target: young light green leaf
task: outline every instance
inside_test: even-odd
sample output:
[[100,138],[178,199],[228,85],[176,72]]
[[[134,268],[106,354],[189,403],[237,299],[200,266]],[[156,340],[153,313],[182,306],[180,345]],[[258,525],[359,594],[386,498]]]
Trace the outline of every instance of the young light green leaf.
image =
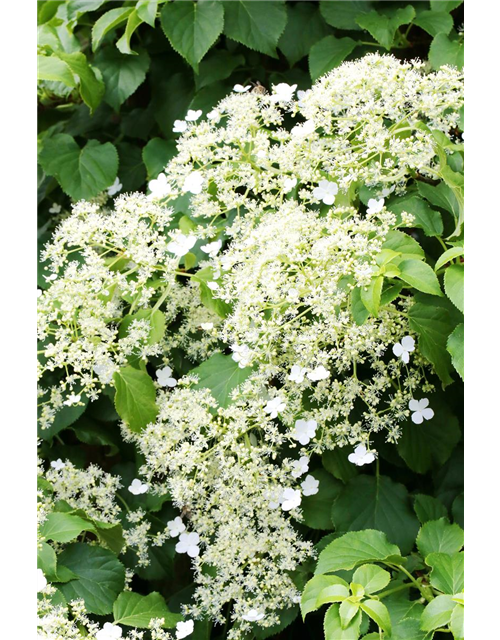
[[153,592],[146,596],[141,595],[130,591],[125,591],[119,595],[113,605],[114,624],[117,624],[145,629],[149,627],[151,619],[156,618],[164,618],[163,628],[172,628],[183,618],[180,614],[172,613],[168,608],[163,597],[158,592]]
[[444,553],[431,553],[425,559],[426,564],[432,567],[430,578],[431,585],[435,588],[447,594],[454,594],[460,592],[464,589],[464,552],[450,554]]
[[391,579],[390,573],[378,566],[373,564],[364,564],[355,571],[353,575],[352,582],[361,584],[367,594],[372,594],[385,588],[389,583]]
[[377,478],[362,474],[349,481],[333,505],[332,510],[332,519],[336,529],[340,531],[358,531],[364,529],[376,529],[385,533],[390,540],[398,545],[404,553],[409,553],[413,546],[415,538],[419,528],[419,523],[413,511],[406,488],[401,484],[394,482],[390,477],[382,476]]
[[130,41],[132,36],[135,31],[143,22],[135,8],[128,17],[124,33],[118,41],[117,40],[116,46],[119,51],[124,54],[133,55],[137,55],[136,52],[132,51],[130,47]]
[[389,542],[384,532],[371,529],[366,529],[361,531],[350,532],[331,542],[320,554],[315,572],[316,575],[341,570],[349,570],[360,564],[377,561],[387,561],[398,563],[402,561],[400,548]]
[[45,539],[63,543],[68,542],[74,539],[84,531],[94,531],[93,525],[79,516],[68,513],[53,512],[48,515],[41,527],[41,534]]
[[54,549],[50,545],[45,542],[40,542],[37,551],[37,567],[41,569],[46,577],[51,578],[51,577],[55,578],[57,569],[57,558]]
[[156,403],[156,393],[154,384],[150,377],[146,372],[128,366],[121,369],[113,375],[113,378],[116,390],[115,401],[115,407],[119,415],[129,426],[132,431],[139,432],[146,427],[147,424],[154,421],[158,413],[158,407]]
[[337,38],[332,35],[325,37],[311,47],[309,54],[309,69],[312,80],[314,81],[332,69],[340,65],[353,50],[357,46],[357,42],[349,37]]
[[316,608],[320,608],[323,604],[337,602],[342,602],[351,595],[348,587],[341,584],[335,584],[326,587],[319,592],[316,602]]
[[273,0],[266,2],[256,2],[249,0],[238,0],[234,1],[223,2],[225,16],[224,33],[230,38],[252,49],[273,57],[277,59],[276,46],[280,37],[284,31],[287,21],[287,13],[285,3],[281,0]]
[[142,21],[148,23],[151,27],[155,27],[155,21],[158,5],[158,0],[138,0],[138,1],[135,7],[139,17]]
[[328,610],[324,619],[324,631],[326,640],[356,640],[359,638],[360,628],[362,616],[360,611],[356,614],[349,625],[345,628],[343,628],[338,604],[333,604]]
[[452,264],[446,269],[444,277],[444,285],[447,296],[460,311],[464,312],[464,268],[463,264]]
[[104,96],[104,100],[117,111],[122,103],[135,92],[145,79],[150,61],[149,56],[146,51],[141,51],[135,56],[130,56],[124,55],[115,49],[109,47],[100,52],[96,60],[96,65],[102,73],[105,82],[106,88]]
[[415,495],[414,508],[417,516],[422,524],[432,520],[437,520],[443,517],[447,517],[448,513],[446,508],[441,501],[434,497],[422,494]]
[[443,296],[437,277],[431,267],[426,263],[420,260],[408,259],[398,264],[400,271],[399,278],[420,291],[434,295]]
[[221,2],[217,2],[213,0],[204,0],[197,2],[166,2],[161,11],[161,24],[164,32],[174,50],[184,57],[197,73],[199,63],[221,33],[224,25],[224,10]]
[[351,291],[351,303],[350,308],[352,316],[357,325],[362,326],[369,316],[369,312],[363,301],[361,297],[361,289],[357,287]]
[[47,56],[43,55],[37,55],[37,64],[38,80],[61,82],[72,89],[78,85],[74,75],[68,65],[56,55]]
[[317,9],[317,5],[306,2],[287,5],[288,20],[285,30],[279,40],[278,46],[285,56],[292,67],[296,63],[308,54],[312,46],[328,34],[329,30]]
[[463,381],[464,377],[464,324],[460,323],[453,331],[450,335],[447,342],[447,349],[451,356],[453,365]]
[[418,302],[409,309],[409,319],[410,327],[419,337],[418,342],[420,351],[424,357],[431,362],[444,385],[450,384],[453,380],[450,374],[451,370],[451,359],[446,347],[448,337],[454,326],[448,311],[441,307],[425,303]]
[[164,336],[166,324],[165,315],[160,310],[142,309],[131,315],[129,314],[123,317],[119,329],[119,338],[121,339],[128,335],[128,330],[131,324],[136,320],[147,320],[151,328],[148,338],[147,343],[152,345],[162,340]]
[[373,10],[369,13],[363,14],[356,18],[356,23],[364,29],[368,31],[373,38],[388,50],[391,48],[397,29],[401,26],[410,23],[415,16],[415,10],[410,4],[405,7],[397,9],[391,16],[379,14],[377,11]]
[[39,161],[46,174],[56,177],[64,192],[68,194],[74,201],[93,198],[113,183],[116,177],[118,168],[118,155],[115,147],[109,142],[101,144],[96,140],[89,140],[82,150],[72,137],[66,134],[57,134],[45,140],[39,156]]
[[433,37],[440,33],[449,34],[449,33],[453,27],[453,19],[446,10],[440,11],[429,10],[431,11],[423,11],[419,12],[413,22],[413,23],[423,29]]
[[438,69],[444,65],[450,65],[462,70],[464,63],[464,51],[463,40],[450,38],[446,33],[439,33],[432,42],[429,51],[429,60],[433,69]]
[[423,525],[419,532],[416,542],[419,553],[425,558],[432,553],[442,553],[451,554],[459,552],[462,548],[464,544],[464,533],[461,527],[456,524],[450,524],[447,518],[442,517],[438,520],[428,522]]
[[456,604],[452,599],[452,595],[439,595],[427,605],[422,614],[421,621],[421,628],[425,631],[431,631],[440,627],[443,627],[449,623]]
[[445,11],[449,13],[462,4],[464,0],[430,0],[430,6],[432,11],[440,12]]
[[336,576],[326,575],[316,575],[307,582],[303,590],[300,607],[303,620],[309,612],[314,611],[318,609],[317,600],[319,595],[324,589],[332,586],[333,585],[340,585],[348,591],[348,584],[342,579]]
[[383,276],[379,276],[372,279],[369,285],[360,289],[360,296],[364,305],[371,315],[377,317],[380,304],[382,288],[384,279]]
[[362,601],[359,607],[371,618],[372,618],[381,629],[390,635],[392,630],[390,616],[386,606],[382,602],[371,599]]
[[390,249],[403,255],[399,258],[397,258],[393,261],[396,265],[403,261],[408,259],[421,260],[425,259],[425,254],[422,248],[416,240],[409,235],[401,231],[395,230],[391,230],[387,235],[385,241],[382,246],[382,249]]
[[106,615],[111,613],[114,601],[125,585],[125,568],[111,551],[95,546],[82,543],[75,543],[68,546],[59,556],[59,562],[75,574],[77,578],[61,585],[60,588],[68,602],[74,599],[84,599],[86,611],[98,615]]
[[133,10],[133,7],[122,7],[118,8],[112,9],[102,15],[95,23],[92,29],[92,47],[93,51],[96,51],[101,41],[105,35],[122,24],[126,22]]
[[450,624],[450,628],[453,634],[455,640],[463,640],[465,635],[464,624],[464,606],[461,604],[456,604],[451,616]]
[[227,408],[231,402],[231,392],[239,386],[253,372],[250,367],[244,368],[240,368],[237,362],[234,361],[231,356],[217,353],[197,367],[191,370],[190,374],[199,376],[199,381],[194,388],[208,388],[221,407]]
[[351,622],[359,610],[359,602],[352,602],[349,600],[345,600],[340,603],[339,609],[339,613],[341,621],[341,625],[343,629],[347,629]]
[[74,75],[78,77],[79,81],[79,90],[81,97],[92,113],[100,103],[105,93],[105,86],[102,80],[96,76],[96,74],[89,64],[85,55],[80,52],[71,53],[57,52],[58,57],[66,63]]
[[336,28],[351,31],[357,30],[360,32],[361,28],[355,19],[362,14],[370,12],[373,6],[372,2],[368,0],[355,0],[331,2],[331,0],[320,0],[320,11],[327,23]]
[[459,246],[456,247],[452,247],[444,252],[439,258],[436,263],[434,268],[436,272],[437,271],[446,264],[452,260],[456,258],[464,255],[464,248]]

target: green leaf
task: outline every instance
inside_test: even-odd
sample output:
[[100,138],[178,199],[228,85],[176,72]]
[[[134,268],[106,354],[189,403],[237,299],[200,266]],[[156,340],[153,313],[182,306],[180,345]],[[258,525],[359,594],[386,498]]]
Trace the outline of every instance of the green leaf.
[[95,11],[101,7],[104,4],[105,0],[68,0],[66,4],[67,6],[67,17],[70,22],[84,13],[90,11]]
[[460,311],[464,312],[464,264],[452,264],[446,269],[444,277],[444,285],[447,296]]
[[376,565],[372,564],[364,564],[355,571],[353,575],[352,582],[361,584],[367,594],[372,594],[385,588],[389,583],[391,579],[390,573]]
[[144,82],[150,61],[149,56],[146,51],[141,51],[135,56],[130,56],[124,55],[115,49],[109,47],[100,52],[96,60],[96,65],[102,73],[105,82],[106,88],[104,100],[117,111],[122,103],[135,92],[138,87]]
[[208,287],[207,283],[213,280],[213,269],[209,267],[197,271],[192,280],[199,283],[200,291],[200,298],[205,307],[212,311],[221,317],[226,318],[229,314],[232,307],[219,298],[214,298],[212,290]]
[[121,524],[113,524],[105,522],[101,522],[93,519],[88,519],[95,525],[95,532],[100,542],[106,546],[116,554],[120,554],[125,545],[125,541]]
[[462,591],[464,587],[464,552],[450,554],[444,553],[431,553],[425,559],[426,564],[432,567],[430,578],[431,585],[437,589],[447,594],[454,594]]
[[244,55],[231,53],[225,50],[214,50],[200,63],[199,70],[199,74],[195,77],[196,87],[198,91],[204,87],[225,79],[229,77],[237,67],[244,65],[245,61]]
[[312,529],[329,530],[333,530],[333,526],[330,515],[332,504],[341,492],[342,484],[334,478],[326,471],[322,469],[318,469],[308,474],[319,480],[318,494],[308,496],[303,496],[301,506],[305,524]]
[[113,378],[116,390],[115,401],[115,407],[119,415],[129,426],[131,430],[138,433],[150,423],[154,421],[158,413],[158,407],[156,403],[156,393],[154,384],[150,377],[146,372],[128,366],[121,369],[113,375]]
[[303,620],[309,612],[317,610],[322,605],[317,605],[318,595],[325,589],[333,585],[341,585],[346,589],[348,585],[344,580],[336,576],[324,575],[316,575],[307,582],[304,588],[301,599],[301,612]]
[[286,27],[279,41],[278,46],[285,56],[292,67],[296,63],[308,54],[312,46],[321,39],[328,34],[329,30],[317,9],[317,5],[307,2],[302,2],[293,4],[287,6],[288,19]]
[[432,268],[426,263],[422,261],[413,259],[407,259],[398,264],[401,273],[398,277],[405,282],[420,291],[434,295],[441,296],[443,295],[437,278]]
[[85,411],[89,402],[88,397],[84,396],[81,399],[83,405],[63,406],[56,414],[53,423],[48,429],[38,429],[38,437],[39,437],[45,440],[49,440],[58,433],[73,424]]
[[415,496],[414,507],[417,516],[422,524],[432,520],[437,520],[443,517],[447,517],[448,513],[446,508],[439,499],[427,495],[419,494]]
[[340,65],[353,50],[357,46],[357,42],[349,37],[337,38],[330,34],[318,42],[311,47],[309,55],[309,69],[312,80],[314,81],[332,69]]
[[422,557],[425,558],[432,553],[444,553],[449,554],[458,553],[462,548],[464,544],[464,533],[461,527],[456,524],[450,524],[447,518],[443,518],[425,523],[420,530],[416,541],[417,547]]
[[48,515],[41,527],[40,533],[45,539],[63,543],[68,542],[74,539],[84,531],[95,531],[92,524],[78,516],[67,513],[53,512]]
[[163,597],[158,592],[153,592],[146,596],[141,595],[130,591],[125,591],[119,595],[113,605],[114,624],[119,624],[134,627],[148,629],[151,619],[156,618],[164,618],[163,628],[174,628],[178,622],[184,619],[180,614],[172,613],[168,608]]
[[199,382],[192,388],[208,388],[221,407],[227,408],[231,403],[231,392],[244,382],[252,372],[252,368],[240,368],[238,364],[228,355],[224,355],[217,353],[197,367],[191,370],[190,374],[199,376]]
[[418,182],[417,186],[420,194],[425,198],[433,205],[444,209],[452,214],[457,221],[460,215],[460,208],[456,197],[452,189],[444,183],[440,183],[436,187],[422,182]]
[[372,618],[381,629],[389,634],[391,634],[392,629],[390,616],[386,606],[382,602],[371,599],[362,601],[359,607],[371,618]]
[[71,70],[67,64],[57,56],[55,55],[50,56],[38,55],[37,60],[38,80],[61,82],[72,89],[77,86],[76,80]]
[[344,600],[339,607],[339,613],[341,621],[342,628],[344,629],[348,628],[351,622],[359,610],[359,602],[352,602],[348,600]]
[[451,617],[450,624],[450,628],[454,636],[455,640],[463,640],[465,635],[464,624],[464,606],[460,604],[456,604]]
[[430,0],[430,4],[431,10],[438,12],[445,11],[449,13],[462,4],[464,0]]
[[361,297],[361,290],[358,286],[352,290],[351,295],[351,301],[350,308],[352,316],[357,325],[362,326],[369,316],[369,312],[363,301]]
[[55,578],[57,569],[57,560],[55,552],[53,548],[45,542],[40,542],[37,551],[37,567],[41,569],[46,577],[51,578]]
[[257,1],[253,0],[223,1],[225,17],[224,32],[226,36],[252,49],[273,57],[277,59],[276,46],[284,30],[287,22],[287,13],[285,3],[281,0]]
[[433,69],[438,69],[444,65],[450,65],[462,70],[464,63],[464,51],[463,40],[452,40],[446,33],[439,33],[434,39],[431,44],[428,57]]
[[454,381],[450,374],[451,370],[451,359],[446,347],[448,337],[454,326],[447,310],[441,307],[418,302],[409,309],[409,322],[411,330],[417,333],[419,349],[421,353],[434,367],[444,386]]
[[323,604],[337,602],[342,602],[348,598],[350,594],[348,586],[343,584],[335,584],[326,587],[320,592],[317,598],[316,603],[316,608],[320,608]]
[[89,64],[85,55],[80,52],[71,53],[57,52],[58,57],[66,63],[74,75],[78,77],[79,81],[79,90],[81,97],[92,113],[100,103],[104,95],[105,90],[105,86],[102,80],[98,78]]
[[357,613],[351,622],[347,627],[343,629],[339,611],[339,605],[333,604],[328,610],[324,619],[324,626],[325,640],[357,640],[359,637],[361,621],[361,610]]
[[161,11],[161,25],[173,49],[188,61],[195,71],[198,72],[198,64],[222,32],[224,24],[224,11],[222,3],[211,0],[201,0],[197,2],[166,2]]
[[358,30],[362,30],[355,19],[362,14],[367,13],[372,9],[373,3],[367,0],[356,0],[331,2],[331,0],[321,0],[320,5],[320,11],[327,23],[336,28],[349,31]]
[[82,543],[74,543],[66,548],[59,556],[60,563],[66,567],[76,575],[76,579],[61,585],[60,588],[68,602],[73,599],[83,598],[87,612],[99,615],[106,615],[111,613],[114,601],[125,585],[125,568],[111,551],[96,546],[92,546]]
[[106,34],[122,24],[126,22],[133,10],[131,7],[122,7],[118,8],[112,9],[105,13],[97,20],[92,28],[92,48],[95,52],[102,39]]
[[464,494],[462,493],[456,497],[452,504],[451,510],[452,512],[453,520],[463,528],[464,526]]
[[436,272],[437,271],[446,264],[452,260],[463,255],[464,255],[464,248],[459,246],[455,247],[452,247],[444,252],[437,261],[434,268]]
[[418,521],[412,509],[406,488],[402,485],[385,476],[376,477],[365,475],[359,475],[349,481],[334,504],[332,510],[332,519],[336,529],[340,531],[359,531],[365,529],[376,529],[385,533],[390,541],[398,545],[404,553],[410,553],[419,527]]
[[425,631],[430,631],[446,625],[450,622],[452,614],[456,604],[453,600],[451,595],[442,595],[437,597],[428,604],[422,613],[421,622],[421,628]]
[[449,34],[449,33],[453,27],[453,18],[445,11],[422,11],[418,13],[417,17],[413,20],[413,24],[417,25],[428,33],[433,37],[440,33]]
[[398,452],[412,470],[418,473],[427,473],[433,466],[438,467],[443,465],[449,458],[454,448],[461,438],[461,433],[458,421],[443,402],[439,402],[434,417],[419,424],[408,421],[397,444]]
[[360,296],[364,305],[371,315],[377,316],[380,305],[382,288],[384,279],[382,275],[372,279],[369,285],[360,289]]
[[119,179],[123,186],[121,193],[137,191],[143,188],[146,179],[146,170],[143,163],[142,156],[142,151],[140,147],[129,142],[122,141],[117,143],[120,167],[119,172]]
[[394,264],[408,259],[412,259],[416,260],[425,259],[425,254],[422,248],[416,240],[409,235],[401,231],[395,230],[391,230],[387,235],[385,241],[382,246],[382,249],[389,249],[403,254],[401,258],[394,260]]
[[360,564],[377,561],[387,561],[397,563],[402,562],[400,547],[388,542],[386,534],[381,531],[367,529],[362,531],[350,532],[333,541],[320,553],[315,574],[320,574],[342,570],[349,570]]
[[138,14],[142,21],[150,25],[151,27],[155,27],[155,21],[158,5],[158,0],[138,0],[135,8]]
[[193,82],[189,75],[183,72],[165,75],[165,70],[155,65],[153,60],[151,65],[152,75],[151,79],[152,95],[152,105],[154,112],[154,116],[161,130],[165,136],[171,138],[173,135],[172,128],[174,121],[185,114],[189,106],[193,96]]
[[118,155],[115,147],[109,142],[101,144],[95,140],[91,140],[81,149],[72,137],[66,134],[57,134],[44,141],[43,147],[39,155],[39,162],[46,173],[56,177],[63,190],[75,201],[93,198],[113,183],[116,177],[118,168]]
[[128,17],[126,26],[125,31],[121,38],[117,41],[116,46],[119,51],[124,54],[132,55],[136,55],[136,53],[130,49],[130,40],[132,36],[135,31],[143,22],[136,10],[134,9]]
[[149,180],[156,178],[164,169],[169,161],[173,158],[176,153],[176,145],[174,141],[167,141],[157,137],[151,139],[143,149],[142,154],[143,160],[147,170],[148,178]]
[[382,15],[373,9],[370,13],[362,14],[356,18],[356,23],[364,29],[368,31],[372,37],[384,47],[389,50],[392,46],[397,29],[401,26],[410,23],[415,16],[415,10],[411,5],[398,9],[390,16]]
[[[280,622],[269,627],[264,628],[254,624],[252,631],[254,633],[256,640],[264,640],[270,637],[276,636],[278,634],[291,624],[296,618],[299,611],[298,607],[292,607],[285,610],[281,610],[279,616]],[[201,640],[200,636],[196,636],[196,624],[193,639],[194,640]],[[208,632],[202,640],[210,640]]]
[[423,229],[425,234],[430,237],[437,236],[441,236],[443,232],[443,225],[442,218],[440,213],[431,209],[425,200],[414,194],[409,194],[398,198],[387,204],[387,209],[392,212],[400,215],[404,211],[412,214],[415,218],[414,227]]
[[147,344],[155,344],[161,341],[165,334],[165,329],[166,325],[165,316],[162,311],[149,309],[142,309],[133,314],[124,316],[120,324],[118,336],[121,340],[128,335],[130,326],[134,320],[147,319],[151,327],[147,342]]
[[447,342],[447,349],[451,356],[453,365],[463,381],[464,377],[464,324],[460,323],[453,331],[450,335]]
[[347,448],[336,447],[336,449],[325,451],[322,456],[322,464],[327,471],[335,477],[345,483],[358,474],[358,467],[347,460],[349,453]]

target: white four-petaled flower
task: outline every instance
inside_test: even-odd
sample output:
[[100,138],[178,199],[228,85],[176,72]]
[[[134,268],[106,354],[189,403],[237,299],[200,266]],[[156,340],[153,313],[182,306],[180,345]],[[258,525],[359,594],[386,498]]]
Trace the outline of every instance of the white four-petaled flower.
[[317,427],[317,422],[314,420],[306,420],[300,419],[295,422],[294,430],[292,433],[292,437],[298,441],[304,446],[308,444],[312,438],[314,438]]
[[113,184],[109,187],[108,186],[107,192],[109,196],[112,196],[119,192],[123,187],[123,186],[118,177],[117,176]]
[[187,620],[185,621],[181,621],[177,622],[176,627],[176,636],[177,640],[180,640],[192,634],[194,629],[194,620]]
[[167,250],[171,252],[180,257],[188,253],[192,247],[196,244],[197,239],[196,236],[191,235],[187,236],[181,233],[176,235],[174,239],[167,244]]
[[297,87],[297,84],[291,85],[284,83],[280,83],[273,87],[273,93],[270,97],[271,102],[289,102],[293,100],[295,91]]
[[172,191],[170,184],[168,183],[166,175],[164,173],[160,173],[156,179],[151,180],[148,184],[149,189],[151,190],[150,198],[156,198],[160,199],[165,197],[169,195]]
[[188,110],[186,117],[185,115],[185,120],[190,122],[192,121],[193,122],[198,120],[202,114],[202,110]]
[[193,194],[200,194],[202,190],[203,181],[204,179],[202,173],[198,171],[193,171],[185,178],[183,186],[183,192],[189,192]]
[[265,614],[256,609],[251,608],[253,609],[248,610],[246,614],[242,615],[242,619],[249,622],[253,622],[258,621],[264,618]]
[[286,178],[284,182],[284,190],[283,188],[284,193],[288,193],[296,186],[297,182],[297,178],[293,177],[289,177],[291,178]]
[[174,120],[173,132],[178,133],[182,133],[186,131],[188,127],[188,123],[183,120]]
[[316,127],[313,120],[307,120],[303,123],[299,123],[292,128],[290,133],[293,137],[300,138],[305,137],[309,135],[315,131]]
[[189,533],[181,533],[179,540],[175,547],[176,552],[181,553],[186,553],[193,558],[198,556],[200,551],[199,546],[199,534],[195,532]]
[[322,365],[317,366],[312,372],[307,373],[307,377],[311,380],[313,381],[317,381],[325,379],[329,377],[331,373]]
[[264,411],[269,414],[271,418],[276,418],[281,411],[286,407],[286,404],[279,395],[271,400],[267,401],[266,407],[265,407]]
[[307,368],[296,365],[292,365],[290,373],[288,377],[292,382],[301,383],[304,379],[305,375],[307,371]]
[[240,368],[244,368],[248,366],[251,362],[250,355],[250,348],[246,345],[238,345],[234,344],[230,347],[233,352],[232,359],[237,362]]
[[62,403],[66,406],[71,406],[80,402],[81,396],[78,394],[70,394],[66,400]]
[[319,490],[319,481],[311,475],[307,475],[305,479],[301,484],[302,492],[304,496],[309,496],[317,494]]
[[106,622],[103,627],[103,629],[99,630],[96,635],[96,640],[117,640],[122,637],[122,628],[117,625],[111,624],[113,623]]
[[200,248],[203,252],[208,254],[211,258],[213,258],[217,255],[221,248],[222,244],[222,239],[221,241],[220,239],[202,246]]
[[397,342],[393,347],[392,350],[395,356],[400,358],[404,363],[408,363],[410,358],[409,353],[415,350],[415,343],[414,339],[410,336],[406,336],[402,338],[401,343]]
[[47,580],[42,570],[43,569],[38,568],[37,571],[37,592],[40,592],[44,590],[47,585]]
[[156,371],[156,374],[158,382],[162,387],[167,387],[174,388],[177,384],[177,380],[172,377],[172,370],[169,366],[165,366],[165,367],[161,369]]
[[248,91],[251,87],[251,85],[244,86],[240,84],[235,84],[233,88],[233,91],[237,93],[244,93]]
[[50,463],[51,467],[55,469],[55,470],[59,470],[63,469],[66,465],[61,459],[61,458],[56,459],[58,460],[53,461]]
[[167,526],[171,537],[176,537],[182,533],[186,530],[186,528],[181,518],[178,516],[173,520],[167,522]]
[[281,499],[281,507],[283,511],[289,511],[297,507],[301,504],[301,493],[299,489],[286,488],[283,492]]
[[299,460],[293,461],[291,465],[293,469],[291,475],[296,478],[301,476],[309,470],[309,458],[306,456],[302,456]]
[[204,330],[209,330],[213,329],[214,324],[212,322],[209,322],[205,323],[201,323],[200,327]]
[[367,451],[366,447],[362,443],[355,448],[355,451],[348,456],[348,460],[352,463],[358,466],[363,466],[363,465],[372,463],[375,459],[375,452]]
[[317,187],[313,191],[313,196],[318,199],[322,201],[325,205],[331,205],[334,203],[336,194],[338,193],[338,186],[336,183],[326,180],[320,180]]
[[416,424],[421,424],[425,420],[429,420],[434,417],[434,411],[428,406],[430,401],[426,398],[423,398],[419,400],[414,399],[410,400],[409,405],[409,409],[413,412],[411,416],[412,421]]
[[139,495],[143,494],[147,492],[149,488],[149,486],[147,483],[143,483],[140,479],[135,478],[131,483],[132,484],[128,487],[128,491],[134,495]]
[[369,214],[378,213],[383,209],[384,205],[384,198],[376,199],[372,198],[368,200],[368,204],[367,213]]
[[218,109],[214,108],[214,109],[207,113],[207,119],[217,124],[220,120],[222,115]]
[[61,209],[62,209],[61,205],[55,202],[53,202],[52,205],[49,210],[50,213],[56,213],[54,214],[60,213]]

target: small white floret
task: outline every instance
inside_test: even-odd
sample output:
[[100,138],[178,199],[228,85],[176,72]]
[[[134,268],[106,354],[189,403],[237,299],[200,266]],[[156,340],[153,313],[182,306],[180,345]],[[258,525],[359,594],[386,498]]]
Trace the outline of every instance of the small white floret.
[[40,592],[44,590],[47,585],[47,580],[43,572],[39,567],[37,570],[37,592]]
[[186,553],[193,558],[198,556],[200,551],[199,546],[199,535],[195,531],[190,533],[181,533],[180,535],[179,542],[176,544],[175,549],[177,553]]
[[172,131],[176,133],[182,133],[186,131],[188,127],[188,123],[183,120],[176,120],[175,119],[174,124]]
[[213,258],[217,255],[221,248],[222,244],[222,239],[221,241],[220,239],[202,246],[200,248],[203,252],[208,254],[211,258]]
[[331,205],[334,203],[336,194],[338,193],[338,186],[336,183],[326,180],[320,180],[318,186],[313,191],[313,196],[327,205]]
[[415,347],[415,343],[414,339],[410,336],[406,336],[402,338],[401,343],[397,342],[392,348],[393,354],[397,357],[401,358],[402,361],[407,364],[409,361],[410,356],[410,352],[414,351]]
[[300,383],[304,380],[305,375],[307,371],[307,368],[296,365],[292,365],[290,373],[288,379],[293,382]]
[[65,468],[66,464],[60,459],[62,458],[58,458],[57,460],[51,462],[50,465],[53,469],[57,470],[57,471],[62,469]]
[[118,193],[123,187],[123,186],[118,177],[117,176],[114,182],[107,190],[108,195],[111,197]]
[[150,195],[150,199],[160,199],[166,197],[172,193],[172,189],[169,183],[168,183],[166,175],[164,173],[160,173],[156,179],[150,181],[148,184],[151,193]]
[[113,623],[106,622],[103,627],[103,629],[99,630],[96,635],[96,640],[117,640],[122,637],[122,628],[117,625],[111,624]]
[[277,85],[273,86],[273,93],[270,97],[270,100],[275,103],[280,102],[289,102],[293,100],[295,91],[297,87],[297,84],[291,85],[284,83],[280,83]]
[[368,204],[367,213],[370,214],[378,213],[383,209],[384,205],[384,198],[379,198],[381,199],[370,199],[368,200]]
[[293,509],[298,507],[301,503],[302,496],[299,489],[286,488],[283,492],[281,500],[281,507],[283,511],[289,511]]
[[286,404],[281,397],[277,396],[271,400],[267,401],[264,411],[269,414],[271,418],[276,418],[281,411],[286,407]]
[[188,110],[186,117],[185,115],[185,120],[189,122],[193,122],[198,120],[201,116],[202,114],[202,110]]
[[298,461],[293,461],[291,465],[293,469],[291,475],[296,478],[301,476],[309,470],[309,459],[306,455],[297,460]]
[[426,398],[423,398],[419,400],[414,399],[410,400],[409,405],[409,409],[413,412],[411,416],[412,421],[416,424],[422,424],[423,421],[432,419],[434,416],[434,411],[428,406],[430,401]]
[[330,376],[330,372],[322,365],[316,367],[312,372],[307,373],[307,377],[312,381],[317,381],[326,379]]
[[366,447],[362,443],[355,448],[355,451],[348,456],[348,460],[352,463],[358,466],[363,466],[363,465],[372,463],[375,459],[375,452],[371,451],[367,451]]
[[172,370],[169,366],[165,366],[165,367],[161,369],[156,371],[157,380],[161,387],[165,387],[174,388],[177,384],[177,380],[172,377]]
[[149,488],[149,486],[147,483],[143,483],[141,480],[136,478],[132,482],[130,486],[128,487],[128,491],[134,495],[139,495],[143,494],[147,492]]
[[181,518],[178,516],[173,520],[167,522],[167,526],[171,537],[176,537],[182,533],[186,530],[186,528]]
[[292,437],[300,442],[304,446],[308,444],[313,437],[314,439],[317,426],[317,422],[314,420],[307,420],[300,419],[295,422],[294,430],[292,433]]
[[173,253],[179,257],[181,257],[189,252],[191,248],[195,245],[197,240],[196,236],[192,235],[187,236],[183,234],[179,233],[175,237],[172,241],[167,244],[167,250]]
[[319,490],[319,481],[311,475],[307,475],[305,479],[301,484],[302,492],[304,496],[309,496],[317,494]]
[[66,406],[72,406],[80,402],[81,396],[78,394],[70,394],[66,400],[62,403]]
[[193,171],[185,178],[183,186],[183,192],[189,192],[193,194],[200,194],[202,190],[202,187],[204,179],[202,173],[198,171]]
[[255,622],[260,620],[264,618],[265,617],[264,613],[260,612],[256,609],[251,608],[253,609],[248,610],[246,614],[242,615],[242,619],[249,622]]
[[176,636],[177,640],[180,640],[192,634],[194,629],[194,620],[187,620],[185,621],[181,621],[177,622],[176,627]]
[[244,86],[240,84],[235,84],[233,88],[233,91],[237,93],[244,93],[248,91],[251,87],[251,85]]

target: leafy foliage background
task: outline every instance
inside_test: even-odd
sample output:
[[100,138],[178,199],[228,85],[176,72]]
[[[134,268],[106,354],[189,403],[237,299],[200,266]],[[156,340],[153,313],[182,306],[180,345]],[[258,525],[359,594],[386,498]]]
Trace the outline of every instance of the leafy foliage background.
[[[463,7],[460,1],[402,2],[337,2],[219,1],[181,2],[76,0],[62,1],[38,1],[39,87],[39,158],[38,189],[40,246],[47,241],[62,212],[69,209],[71,200],[96,198],[119,179],[124,191],[146,190],[148,180],[155,178],[176,151],[173,121],[183,117],[188,109],[201,109],[206,113],[237,84],[259,83],[268,88],[282,81],[307,89],[315,79],[339,64],[377,50],[405,59],[421,57],[434,69],[443,64],[463,65]],[[446,517],[463,526],[463,458],[461,381],[457,381],[441,392],[441,401],[447,408],[447,417],[440,425],[414,427],[395,447],[378,440],[373,444],[381,456],[376,468],[359,470],[348,463],[343,452],[327,452],[317,472],[330,488],[328,503],[311,503],[303,530],[304,536],[317,542],[319,551],[342,533],[368,528],[381,530],[405,554],[413,554],[419,526],[428,519]],[[125,487],[141,462],[133,448],[121,441],[113,402],[105,396],[94,403],[66,411],[56,433],[44,434],[41,455],[49,461],[62,457],[83,468],[92,462],[123,477]],[[166,544],[132,582],[134,591],[145,594],[158,590],[175,613],[192,592],[189,563]],[[323,638],[323,615],[315,613],[305,623],[285,619],[275,638]],[[207,623],[196,627],[193,638],[223,638],[225,631]],[[150,504],[150,515],[163,526],[171,514],[160,505]],[[46,282],[40,274],[38,286],[45,289]],[[315,568],[304,567],[305,577]],[[257,638],[269,637],[260,630]],[[414,640],[424,636],[407,635]]]

